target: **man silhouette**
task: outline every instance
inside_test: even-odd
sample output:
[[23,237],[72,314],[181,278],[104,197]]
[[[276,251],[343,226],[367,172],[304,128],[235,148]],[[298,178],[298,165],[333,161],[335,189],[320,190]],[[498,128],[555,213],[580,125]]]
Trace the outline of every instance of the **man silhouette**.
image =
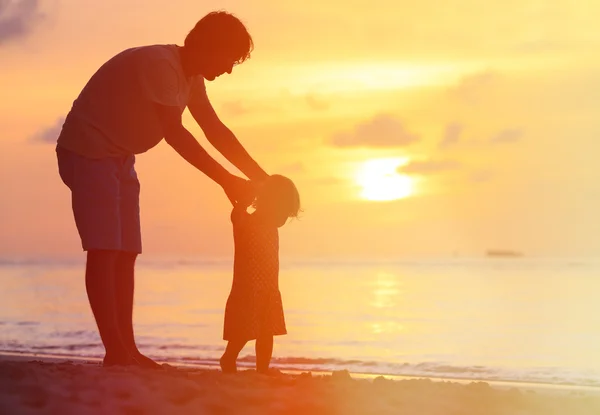
[[87,252],[85,276],[87,295],[105,350],[104,365],[138,365],[146,367],[160,367],[157,363],[140,353],[135,342],[132,322],[134,291],[134,269],[137,256],[142,251],[139,206],[140,187],[134,167],[135,155],[149,150],[163,139],[176,150],[179,155],[222,187],[230,200],[245,203],[255,195],[250,181],[233,175],[212,158],[182,124],[182,112],[187,107],[212,145],[253,182],[264,180],[268,175],[249,155],[234,135],[220,120],[207,97],[204,80],[211,81],[225,73],[230,74],[234,66],[248,59],[253,48],[253,41],[242,22],[228,12],[212,12],[203,17],[188,34],[183,45],[151,45],[124,50],[106,62],[90,79],[74,102],[61,130],[56,149],[60,176],[71,191],[73,213],[83,249]]

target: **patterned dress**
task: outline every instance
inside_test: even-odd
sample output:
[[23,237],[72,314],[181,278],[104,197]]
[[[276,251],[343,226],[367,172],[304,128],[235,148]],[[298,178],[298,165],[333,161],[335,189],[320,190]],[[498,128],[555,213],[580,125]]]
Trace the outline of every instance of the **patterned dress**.
[[274,226],[266,226],[255,216],[247,213],[244,209],[234,208],[231,215],[233,229],[235,250],[234,265],[234,275],[231,291],[227,301],[225,312],[223,339],[229,341],[243,341],[254,340],[258,337],[287,334],[280,291],[278,285],[279,263],[278,253],[279,249],[278,228]]

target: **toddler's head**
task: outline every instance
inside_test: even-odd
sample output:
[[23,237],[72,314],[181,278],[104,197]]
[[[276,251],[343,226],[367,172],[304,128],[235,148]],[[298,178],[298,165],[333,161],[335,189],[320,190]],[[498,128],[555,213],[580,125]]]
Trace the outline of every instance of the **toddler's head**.
[[289,178],[276,174],[270,176],[261,187],[253,204],[253,206],[260,215],[272,221],[278,227],[283,226],[289,217],[297,217],[300,211],[300,199],[298,191],[295,185]]

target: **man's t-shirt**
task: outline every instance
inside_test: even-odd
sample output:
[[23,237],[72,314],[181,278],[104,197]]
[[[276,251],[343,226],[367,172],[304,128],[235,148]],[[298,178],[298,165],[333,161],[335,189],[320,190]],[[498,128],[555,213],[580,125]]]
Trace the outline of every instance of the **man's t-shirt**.
[[58,140],[58,145],[82,156],[94,159],[143,153],[157,144],[165,137],[153,103],[179,107],[182,114],[192,94],[195,98],[207,99],[204,80],[201,75],[189,78],[183,72],[177,45],[153,45],[128,49],[118,54],[101,66],[88,82],[74,103],[71,110],[67,116]]

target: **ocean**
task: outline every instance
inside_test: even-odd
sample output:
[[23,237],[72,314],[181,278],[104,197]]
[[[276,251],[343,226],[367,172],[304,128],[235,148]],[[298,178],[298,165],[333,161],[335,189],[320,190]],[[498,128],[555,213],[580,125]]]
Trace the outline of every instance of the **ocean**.
[[[282,262],[279,287],[283,298],[288,334],[275,338],[273,366],[284,369],[321,371],[348,370],[354,373],[539,383],[563,385],[600,386],[600,260],[510,258],[459,258],[439,260],[405,260],[393,262]],[[222,339],[223,312],[232,278],[232,265],[228,262],[161,261],[147,262],[140,260],[137,268],[134,324],[139,348],[144,353],[158,360],[215,366],[226,344]],[[103,350],[86,297],[82,262],[4,261],[0,263],[0,351],[91,357],[102,357]],[[250,342],[243,351],[240,366],[253,367],[254,344]]]

